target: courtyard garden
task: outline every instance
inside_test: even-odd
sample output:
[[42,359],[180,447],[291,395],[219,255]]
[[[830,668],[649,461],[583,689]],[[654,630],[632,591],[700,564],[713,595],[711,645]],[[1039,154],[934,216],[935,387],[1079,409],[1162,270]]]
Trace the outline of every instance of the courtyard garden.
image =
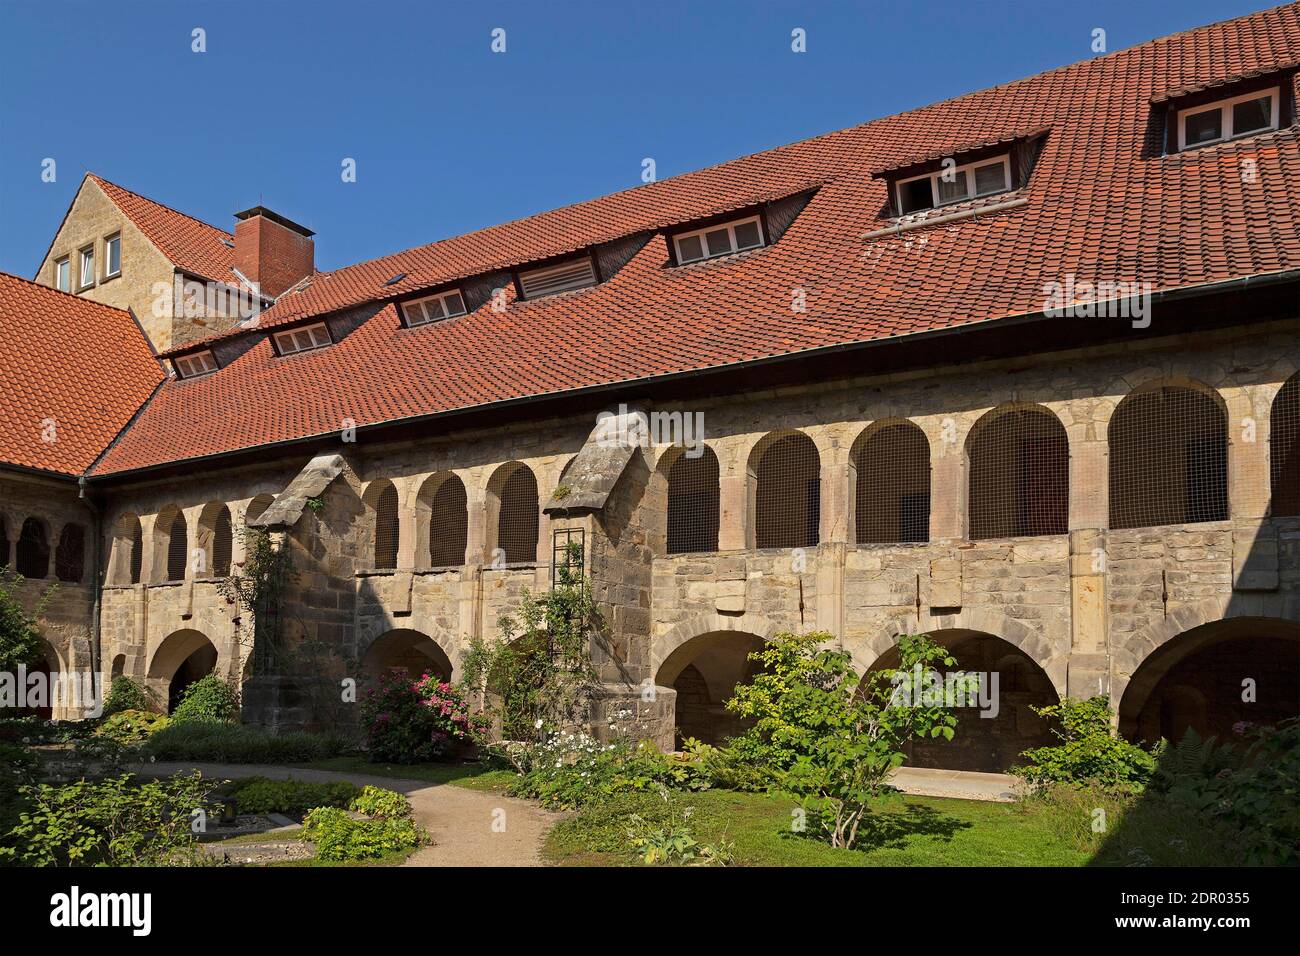
[[[501,624],[500,640],[474,645],[457,684],[433,674],[387,674],[366,692],[354,733],[276,733],[239,724],[239,690],[211,674],[191,684],[169,716],[140,684],[114,679],[100,717],[58,723],[33,716],[0,718],[0,864],[19,866],[397,865],[406,862],[476,862],[643,866],[1086,866],[1293,865],[1300,863],[1300,722],[1241,728],[1230,742],[1187,735],[1176,744],[1136,745],[1117,736],[1108,699],[1069,700],[1038,710],[1052,728],[1054,743],[1021,753],[1016,800],[1000,802],[908,795],[893,786],[909,741],[949,742],[963,733],[953,709],[926,696],[918,683],[954,664],[951,654],[925,634],[899,638],[899,666],[860,676],[829,633],[779,634],[752,655],[757,668],[726,704],[745,729],[714,747],[688,738],[679,752],[666,755],[647,743],[632,709],[611,713],[604,727],[589,727],[595,682],[588,651],[593,609],[585,581],[562,576],[556,587]],[[420,856],[441,839],[465,844],[439,856]],[[511,824],[494,826],[508,804]]]

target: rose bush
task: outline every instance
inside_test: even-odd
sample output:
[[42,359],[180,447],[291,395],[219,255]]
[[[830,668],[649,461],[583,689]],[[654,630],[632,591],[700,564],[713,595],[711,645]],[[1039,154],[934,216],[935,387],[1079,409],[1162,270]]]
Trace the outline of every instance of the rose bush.
[[413,682],[409,676],[391,672],[381,677],[378,686],[367,692],[362,705],[362,720],[368,757],[373,762],[414,763],[450,758],[462,749],[478,740],[485,729],[485,718],[472,713],[462,690],[434,675],[426,673]]

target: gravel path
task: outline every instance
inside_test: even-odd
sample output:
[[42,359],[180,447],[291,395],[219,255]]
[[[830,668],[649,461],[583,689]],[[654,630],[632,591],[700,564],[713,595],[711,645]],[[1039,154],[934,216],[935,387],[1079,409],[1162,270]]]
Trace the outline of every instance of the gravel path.
[[415,820],[428,831],[434,843],[415,852],[403,866],[544,866],[540,851],[546,833],[563,815],[542,810],[533,803],[492,792],[475,791],[450,784],[432,784],[428,782],[362,774],[280,766],[233,764],[156,763],[140,766],[138,772],[161,776],[197,769],[206,777],[225,778],[260,777],[321,782],[347,780],[360,786],[372,785],[404,793],[412,804]]

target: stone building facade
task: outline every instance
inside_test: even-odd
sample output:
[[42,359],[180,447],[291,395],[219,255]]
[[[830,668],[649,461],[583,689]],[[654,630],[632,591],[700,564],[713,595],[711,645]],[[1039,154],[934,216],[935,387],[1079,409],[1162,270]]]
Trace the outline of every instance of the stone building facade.
[[[689,736],[715,741],[739,729],[724,702],[757,665],[748,656],[779,632],[827,632],[864,671],[893,664],[898,635],[928,632],[997,687],[996,713],[964,709],[954,746],[915,749],[917,762],[996,771],[1048,736],[1034,709],[1070,696],[1110,695],[1120,730],[1134,739],[1216,732],[1300,714],[1300,271],[1299,7],[1294,4],[580,205],[323,274],[312,271],[310,232],[258,206],[236,229],[285,262],[255,262],[270,308],[253,324],[145,330],[166,376],[79,469],[65,468],[58,494],[41,496],[29,475],[3,506],[7,527],[90,519],[91,569],[43,623],[54,665],[136,677],[167,703],[208,670],[242,683],[245,720],[277,727],[331,727],[357,719],[345,689],[392,669],[460,675],[469,646],[551,583],[556,556],[578,541],[599,614],[591,650],[602,685],[591,726],[619,722],[667,749]],[[290,564],[275,615],[282,645],[268,665],[251,615],[225,583],[247,562],[245,528],[265,531]],[[1250,95],[1278,105],[1272,125],[1245,137],[1187,147],[1172,132],[1189,116]],[[156,249],[191,249],[186,274],[250,277],[220,235],[195,259],[191,223],[155,203],[148,216]],[[60,231],[51,254],[113,226],[84,195]],[[1077,272],[1091,289],[1053,300],[1049,288],[1075,285]],[[942,180],[949,159],[966,179]]]

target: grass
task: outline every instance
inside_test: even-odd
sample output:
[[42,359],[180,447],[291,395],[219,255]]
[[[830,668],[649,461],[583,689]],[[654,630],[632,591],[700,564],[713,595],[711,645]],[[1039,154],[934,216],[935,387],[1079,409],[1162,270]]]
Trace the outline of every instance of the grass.
[[301,768],[420,781],[432,784],[451,784],[473,790],[488,792],[502,791],[516,779],[513,772],[480,763],[450,763],[394,764],[372,763],[360,756],[339,756],[292,765]]
[[[724,791],[708,791],[673,796],[672,808],[694,807],[689,825],[695,838],[705,843],[732,842],[736,866],[1079,866],[1087,862],[1089,853],[1055,826],[1049,815],[1021,805],[929,797],[895,796],[882,801],[872,812],[873,826],[858,850],[837,850],[809,834],[794,833],[791,826],[798,803],[789,797]],[[544,852],[549,861],[563,865],[627,865],[634,861],[624,850],[626,817],[635,812],[650,820],[664,815],[667,806],[659,795],[636,795],[604,801],[558,823],[549,834]]]

